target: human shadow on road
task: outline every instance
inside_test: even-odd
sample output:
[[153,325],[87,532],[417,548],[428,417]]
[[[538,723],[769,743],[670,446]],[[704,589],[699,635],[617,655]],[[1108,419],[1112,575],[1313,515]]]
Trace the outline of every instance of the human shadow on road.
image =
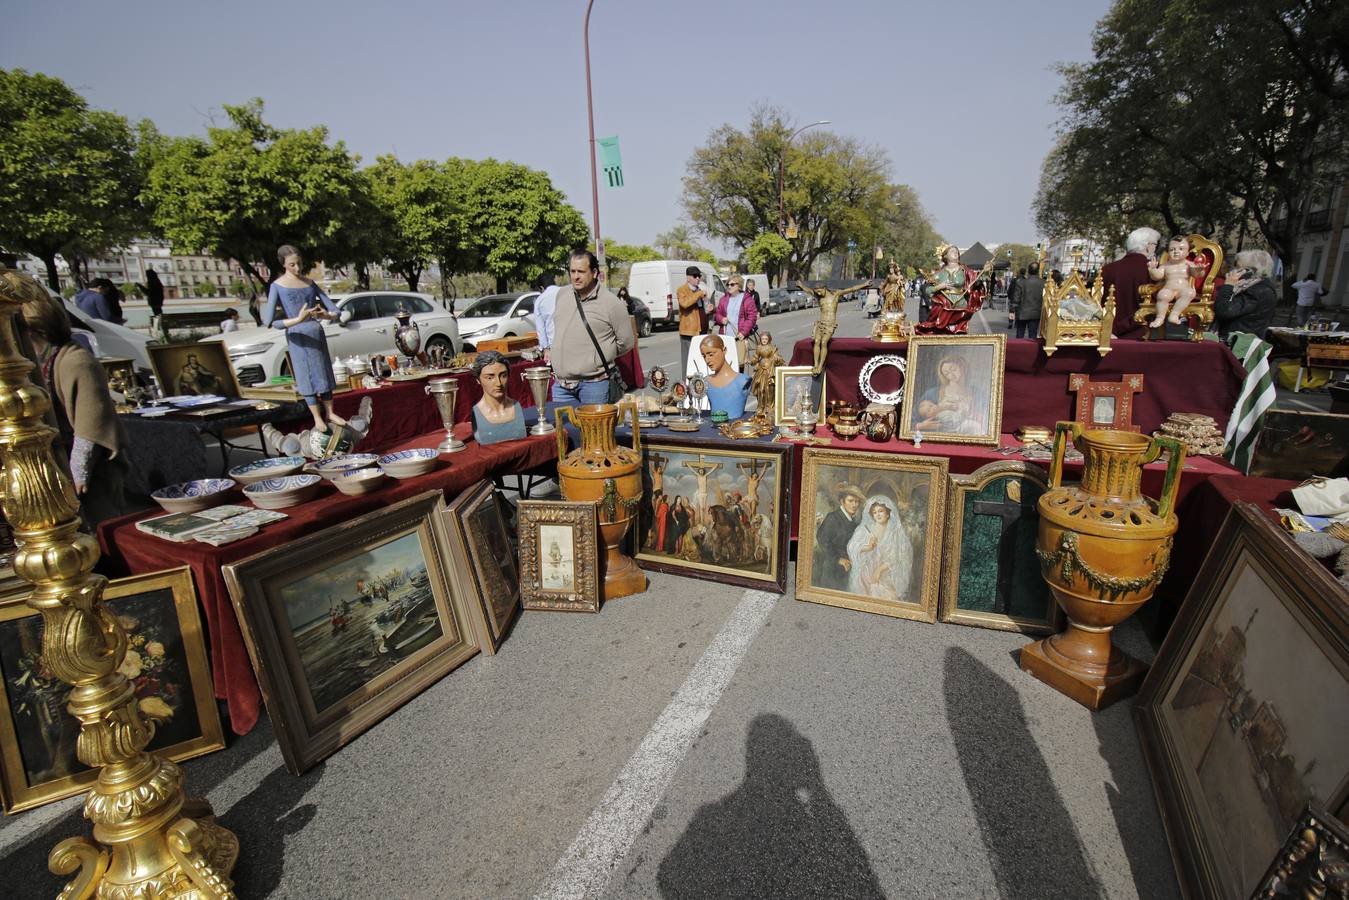
[[944,668],[944,688],[947,716],[964,779],[973,804],[983,842],[987,849],[1001,898],[1087,898],[1103,896],[1101,886],[1089,867],[1078,833],[1051,777],[1047,763],[1027,725],[1020,699],[1014,689],[978,659],[958,647],[947,650]]
[[831,897],[876,898],[884,897],[865,851],[842,810],[835,804],[821,778],[819,763],[811,742],[781,715],[763,714],[751,721],[746,746],[746,780],[733,792],[717,802],[703,806],[658,869],[658,886],[664,898],[749,897],[802,898]]
[[318,783],[325,770],[321,764],[297,778],[281,766],[272,771],[246,796],[233,805],[220,819],[220,823],[238,836],[243,850],[233,875],[236,891],[240,897],[265,897],[278,887],[284,870],[286,838],[303,830],[316,815],[316,806],[312,804],[297,805],[302,797]]

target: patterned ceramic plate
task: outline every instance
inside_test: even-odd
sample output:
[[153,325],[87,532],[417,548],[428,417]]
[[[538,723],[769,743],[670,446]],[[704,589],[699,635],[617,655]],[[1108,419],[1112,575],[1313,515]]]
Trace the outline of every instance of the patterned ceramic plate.
[[204,479],[185,482],[167,486],[156,491],[150,495],[156,500],[165,499],[174,500],[209,496],[230,490],[237,484],[233,479]]
[[302,489],[319,483],[322,479],[318,475],[310,474],[303,474],[259,481],[245,487],[243,492],[251,497],[260,494],[285,492]]

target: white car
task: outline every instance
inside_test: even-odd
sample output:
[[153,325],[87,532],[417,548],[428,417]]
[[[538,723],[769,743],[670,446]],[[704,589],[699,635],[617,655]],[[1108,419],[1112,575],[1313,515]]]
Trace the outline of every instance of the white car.
[[465,347],[475,349],[478,342],[528,334],[538,332],[532,315],[538,292],[531,291],[483,296],[458,315],[458,322]]
[[[323,323],[331,358],[397,352],[394,341],[398,312],[406,307],[420,332],[423,352],[440,345],[453,355],[461,352],[463,345],[455,317],[428,294],[404,292],[370,292],[330,295],[339,311],[339,322]],[[284,332],[279,329],[252,329],[203,338],[203,342],[223,342],[241,384],[250,385],[265,383],[278,376],[291,375]]]

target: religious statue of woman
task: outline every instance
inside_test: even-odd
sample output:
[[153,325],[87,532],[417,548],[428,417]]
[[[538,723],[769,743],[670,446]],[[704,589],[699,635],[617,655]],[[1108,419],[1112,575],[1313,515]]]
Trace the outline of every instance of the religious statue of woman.
[[948,244],[940,248],[939,255],[943,265],[934,271],[922,273],[927,282],[923,290],[926,297],[930,298],[931,312],[925,321],[915,326],[915,332],[921,334],[963,334],[967,332],[969,322],[981,304],[971,293],[979,274],[961,263],[959,247]]
[[748,365],[753,371],[751,393],[756,397],[757,405],[756,419],[771,420],[774,408],[775,380],[775,368],[787,364],[773,343],[771,333],[760,329],[753,349],[749,355]]

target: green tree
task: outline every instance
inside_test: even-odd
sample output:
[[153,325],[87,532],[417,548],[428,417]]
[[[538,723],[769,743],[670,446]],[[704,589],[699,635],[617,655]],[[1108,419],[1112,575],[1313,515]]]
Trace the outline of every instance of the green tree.
[[881,248],[885,254],[884,259],[876,261],[878,273],[893,259],[903,267],[919,267],[930,268],[934,263],[934,249],[941,241],[915,191],[909,185],[887,185],[888,198],[877,217],[865,222],[852,237],[857,246],[851,269],[858,274],[870,273],[876,247]]
[[59,254],[73,260],[94,256],[130,238],[145,224],[137,198],[140,183],[133,132],[123,116],[90,109],[84,99],[59,79],[18,69],[0,71],[0,246],[32,254],[44,262],[49,286],[59,289],[55,258]]
[[[606,278],[612,284],[616,275],[623,275],[626,282],[626,273],[634,262],[662,259],[660,251],[648,245],[630,245],[606,240],[605,245],[606,254],[605,258]],[[592,240],[587,246],[592,252],[596,251],[595,244]]]
[[371,198],[387,219],[387,230],[384,235],[382,256],[387,260],[388,267],[406,280],[409,290],[416,291],[422,274],[435,258],[451,234],[460,230],[460,215],[443,171],[437,164],[423,160],[406,165],[389,155],[379,157],[374,165],[365,171],[369,179]]
[[998,245],[994,255],[999,260],[1008,261],[1008,254],[1011,253],[1010,262],[1012,271],[1019,273],[1023,269],[1039,260],[1039,254],[1035,247],[1023,244],[1007,242]]
[[[296,244],[309,260],[344,259],[351,247],[343,232],[357,222],[363,183],[357,169],[358,158],[349,153],[342,142],[329,145],[327,130],[321,126],[303,130],[279,130],[263,122],[263,101],[256,99],[242,106],[224,106],[231,125],[209,128],[207,138],[169,138],[154,148],[144,198],[152,208],[154,224],[174,245],[205,249],[214,256],[237,260],[259,282],[268,283],[283,271],[275,253],[280,244]],[[259,261],[267,266],[266,273],[255,267]]]
[[779,234],[772,232],[766,232],[759,235],[744,251],[745,263],[748,271],[768,273],[771,286],[780,282],[780,270],[790,257],[792,249],[791,244]]
[[677,224],[667,231],[656,235],[655,247],[661,254],[659,258],[681,260],[692,260],[705,261],[716,266],[717,259],[715,253],[697,242],[690,226],[683,224]]

